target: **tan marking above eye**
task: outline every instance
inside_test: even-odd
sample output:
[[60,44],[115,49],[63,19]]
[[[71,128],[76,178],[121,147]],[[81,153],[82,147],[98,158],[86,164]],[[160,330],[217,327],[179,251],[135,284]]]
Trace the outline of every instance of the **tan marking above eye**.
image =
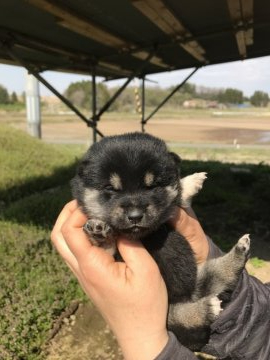
[[112,173],[110,176],[110,183],[115,190],[121,190],[122,188],[122,184],[120,176],[116,173]]
[[144,180],[146,186],[151,186],[153,184],[154,180],[154,174],[149,172],[148,171],[145,175]]

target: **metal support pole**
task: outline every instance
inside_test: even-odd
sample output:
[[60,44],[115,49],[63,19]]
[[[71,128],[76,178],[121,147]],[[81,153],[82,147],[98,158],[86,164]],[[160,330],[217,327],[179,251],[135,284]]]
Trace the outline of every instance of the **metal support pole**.
[[145,132],[145,76],[142,77],[141,92],[141,118],[142,132]]
[[27,119],[27,123],[28,133],[33,136],[39,138],[41,138],[41,121],[40,104],[39,83],[37,79],[32,75],[31,74],[27,74],[26,83],[26,101]]
[[144,60],[142,66],[128,78],[127,79],[125,82],[115,93],[108,101],[100,110],[96,116],[99,120],[100,117],[112,104],[123,91],[128,85],[136,76],[141,75],[140,73],[141,73],[145,66],[149,63],[150,59],[155,55],[154,51],[150,53],[149,53],[147,57]]
[[[28,70],[29,73],[33,75],[45,86],[55,95],[66,105],[82,119],[88,126],[92,127],[94,126],[94,122],[90,120],[85,116],[67,99],[61,94],[51,85],[35,70],[30,66],[29,66],[22,60],[16,55],[13,52],[9,47],[5,47],[6,52],[10,55],[9,56],[15,60]],[[97,129],[96,128],[96,132],[102,137],[105,136]]]
[[175,87],[173,91],[161,102],[156,108],[144,121],[145,125],[149,119],[153,117],[153,116],[168,100],[184,85],[188,80],[199,68],[200,67],[198,67],[194,69],[181,83]]
[[92,76],[92,112],[93,130],[93,141],[94,143],[97,142],[97,120],[98,120],[96,116],[97,106],[97,97],[96,78],[95,69],[93,69]]

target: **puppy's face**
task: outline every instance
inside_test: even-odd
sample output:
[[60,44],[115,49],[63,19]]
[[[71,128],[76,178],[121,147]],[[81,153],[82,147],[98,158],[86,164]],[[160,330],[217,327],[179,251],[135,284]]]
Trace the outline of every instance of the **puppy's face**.
[[179,188],[179,170],[175,155],[168,152],[164,142],[149,135],[138,133],[105,138],[92,146],[79,166],[77,175],[73,181],[73,193],[87,215],[92,218],[97,218],[104,221],[118,233],[123,234],[131,238],[139,238],[156,229],[171,216],[180,199]]

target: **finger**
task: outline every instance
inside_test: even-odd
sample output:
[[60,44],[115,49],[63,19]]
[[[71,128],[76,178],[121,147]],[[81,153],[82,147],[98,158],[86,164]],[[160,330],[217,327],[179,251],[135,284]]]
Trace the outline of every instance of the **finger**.
[[91,244],[91,241],[89,241],[89,238],[83,230],[83,226],[87,220],[87,217],[83,214],[79,208],[73,212],[62,226],[61,230],[67,244],[69,248],[73,254],[76,258],[78,262],[84,264],[84,261],[88,262],[89,266],[93,263],[104,263],[103,266],[105,266],[106,261],[114,261],[113,257],[104,251],[104,249],[95,246]]
[[65,220],[61,227],[61,232],[69,248],[75,257],[79,260],[92,246],[90,242],[88,237],[83,230],[83,225],[87,222],[87,217],[83,214],[79,208],[76,208]]
[[53,229],[51,233],[51,239],[54,244],[56,242],[58,238],[57,235],[61,232],[61,228],[64,223],[75,209],[78,207],[76,199],[66,204],[60,213],[56,221]]
[[51,233],[51,239],[56,249],[63,258],[68,265],[73,268],[76,269],[78,268],[78,264],[76,259],[72,253],[67,245],[62,233],[61,229],[63,224],[77,207],[77,202],[73,200],[65,205],[58,217]]
[[200,263],[205,261],[208,255],[209,247],[208,241],[206,236],[203,230],[192,209],[189,209],[189,213],[185,209],[178,208],[176,216],[172,220],[171,224],[176,230],[178,232],[188,241],[195,255],[197,263]]
[[149,253],[140,241],[132,241],[122,238],[118,239],[118,249],[123,259],[127,266],[130,270],[135,272],[138,274],[142,274],[148,271],[155,271],[157,268],[157,264]]

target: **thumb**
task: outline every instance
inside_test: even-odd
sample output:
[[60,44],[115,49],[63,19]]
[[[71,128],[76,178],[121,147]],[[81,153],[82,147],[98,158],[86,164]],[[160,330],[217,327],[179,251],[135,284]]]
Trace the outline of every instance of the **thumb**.
[[145,272],[146,268],[147,270],[151,269],[154,270],[157,266],[153,258],[139,240],[134,241],[123,238],[119,238],[117,246],[120,253],[126,265],[131,271],[133,270],[137,272]]

